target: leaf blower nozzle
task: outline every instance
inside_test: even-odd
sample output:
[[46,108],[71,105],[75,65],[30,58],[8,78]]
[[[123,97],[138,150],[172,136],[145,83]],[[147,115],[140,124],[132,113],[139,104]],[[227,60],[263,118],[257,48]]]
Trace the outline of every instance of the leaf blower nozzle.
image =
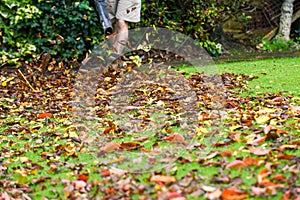
[[113,29],[109,16],[106,5],[106,2],[103,0],[94,0],[95,2],[96,8],[99,15],[100,21],[102,25],[105,35],[107,36],[113,33]]

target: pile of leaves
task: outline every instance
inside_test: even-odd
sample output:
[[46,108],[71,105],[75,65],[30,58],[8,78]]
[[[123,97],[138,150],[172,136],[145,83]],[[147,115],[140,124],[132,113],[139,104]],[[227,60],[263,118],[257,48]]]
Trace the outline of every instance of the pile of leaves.
[[[126,73],[136,66],[124,68],[111,68],[101,75],[97,91],[97,122],[102,128],[97,131],[101,137],[109,138],[109,142],[100,147],[96,157],[89,153],[90,147],[82,141],[72,121],[71,93],[77,72],[60,63],[53,67],[47,76],[43,74],[40,65],[25,66],[24,69],[9,73],[2,72],[0,90],[0,158],[0,197],[4,199],[78,199],[195,199],[199,198],[214,199],[278,198],[285,199],[298,199],[300,195],[299,170],[299,146],[300,98],[290,95],[268,93],[253,97],[242,95],[248,90],[247,82],[256,77],[226,73],[219,75],[209,76],[200,72],[190,75],[183,84],[188,84],[196,96],[197,106],[196,131],[193,137],[196,142],[184,151],[170,155],[166,152],[162,158],[156,152],[166,146],[184,146],[189,139],[184,133],[178,131],[184,118],[180,114],[185,112],[181,99],[170,86],[159,83],[147,82],[135,86],[131,93],[134,97],[129,100],[130,119],[138,123],[141,130],[153,121],[149,112],[157,106],[164,111],[167,117],[152,135],[131,135],[142,131],[129,129],[117,122],[117,118],[112,118],[113,91]],[[127,159],[121,156],[103,163],[99,158],[109,158],[110,153],[143,152],[149,155],[150,162],[159,167],[152,170],[145,170],[134,171],[122,167]],[[221,115],[222,126],[212,132],[210,128]],[[214,87],[204,80],[222,79],[222,85]],[[212,102],[221,102],[218,115],[214,111]],[[219,86],[223,89],[222,96],[213,94]],[[215,137],[219,140],[209,140]],[[208,148],[208,152],[201,153]]]

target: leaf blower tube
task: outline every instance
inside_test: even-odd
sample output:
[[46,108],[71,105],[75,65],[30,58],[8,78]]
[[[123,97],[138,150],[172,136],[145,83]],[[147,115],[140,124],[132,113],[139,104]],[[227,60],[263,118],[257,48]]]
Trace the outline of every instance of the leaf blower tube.
[[100,21],[102,25],[104,32],[106,36],[112,34],[113,30],[113,29],[109,16],[106,5],[106,2],[103,0],[94,0],[95,2],[96,8],[100,18]]

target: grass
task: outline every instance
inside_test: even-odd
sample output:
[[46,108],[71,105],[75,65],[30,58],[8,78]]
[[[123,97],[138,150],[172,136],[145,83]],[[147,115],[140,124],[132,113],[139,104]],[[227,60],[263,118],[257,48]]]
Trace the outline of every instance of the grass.
[[[78,174],[89,173],[89,180],[103,181],[103,187],[109,187],[111,183],[109,179],[103,177],[99,171],[108,165],[99,166],[99,158],[94,156],[86,152],[77,152],[72,155],[66,155],[57,153],[52,157],[47,158],[41,157],[41,153],[46,152],[56,152],[55,148],[61,147],[66,148],[72,144],[68,136],[61,138],[52,134],[53,133],[60,133],[64,135],[68,133],[67,126],[62,125],[65,119],[50,119],[56,125],[53,127],[44,125],[40,122],[29,121],[24,118],[14,118],[1,120],[0,123],[17,121],[33,130],[36,125],[42,125],[36,130],[32,131],[30,135],[24,131],[19,133],[13,133],[9,135],[0,135],[0,150],[10,149],[5,154],[5,161],[8,173],[13,174],[9,180],[27,184],[33,189],[32,199],[42,199],[44,196],[52,199],[66,199],[65,195],[62,191],[65,186],[60,181],[65,179],[74,180],[78,180]],[[227,63],[215,65],[210,72],[228,72],[236,74],[246,74],[257,78],[249,82],[248,91],[243,94],[252,96],[262,95],[266,92],[293,94],[300,97],[300,86],[298,83],[300,79],[300,58],[287,58],[285,59],[277,59],[243,62]],[[256,183],[256,175],[266,166],[253,166],[241,169],[225,169],[218,166],[210,165],[204,166],[198,164],[198,158],[203,155],[198,149],[192,151],[186,150],[181,152],[179,156],[191,160],[191,162],[182,162],[176,161],[169,170],[166,166],[158,162],[162,158],[157,157],[152,170],[158,173],[161,172],[175,176],[177,180],[180,180],[192,172],[199,187],[206,185],[211,185],[211,180],[214,176],[227,175],[232,179],[239,178],[244,181],[240,184],[240,189],[250,191],[250,186]],[[233,153],[233,157],[225,157],[217,156],[210,160],[216,163],[225,161],[229,162],[251,156],[250,152],[243,149],[245,143],[235,142],[229,145],[217,148],[220,152],[229,150]],[[153,186],[155,183],[149,181],[152,172],[148,172],[137,174],[129,174],[140,184]],[[157,142],[154,134],[150,134],[149,140],[143,143],[145,150],[151,149],[154,143],[159,143],[160,147],[168,146],[170,143]],[[282,161],[279,166],[271,172],[275,174],[282,173],[288,177],[291,173],[280,170],[288,165],[288,161]],[[291,132],[290,136],[299,136],[299,132],[295,131],[292,125],[296,123],[294,119],[289,119],[286,124]],[[45,176],[51,176],[51,179],[46,180],[40,184],[32,185],[30,181]],[[229,130],[227,127],[223,132],[232,132],[244,134],[250,134],[252,130]],[[183,70],[190,74],[198,69],[194,67],[183,67],[178,70]],[[120,143],[126,141],[130,142],[132,138],[127,135],[122,138],[113,140]],[[232,183],[215,183],[213,187],[220,188],[226,187]],[[20,171],[24,168],[29,174],[24,177],[15,171]],[[284,153],[298,155],[300,150],[289,150]],[[133,164],[137,168],[142,168],[145,162]],[[44,169],[39,169],[35,172],[33,167],[36,163]],[[13,125],[0,126],[0,132],[1,132]],[[106,161],[114,158],[115,154],[102,158]],[[156,187],[152,187],[151,195],[155,198]],[[118,168],[126,167],[127,162],[117,165]],[[20,157],[26,157],[31,160],[22,162]],[[300,104],[300,99],[293,98],[294,103]],[[277,196],[269,199],[280,199],[281,193],[279,192]],[[13,152],[20,152],[23,154],[12,156]],[[0,179],[9,177],[0,173]],[[188,199],[200,199],[192,196],[188,195]],[[226,134],[221,136],[223,140],[228,139]],[[204,138],[200,141],[204,143],[210,143]],[[43,139],[43,144],[37,144],[37,141]],[[137,199],[140,198],[136,194],[132,198]],[[139,155],[130,152],[130,156]],[[255,197],[255,199],[264,199],[266,198]],[[174,132],[180,132],[174,128]],[[212,146],[209,151],[214,150]],[[3,192],[0,187],[0,194]],[[139,137],[144,135],[136,135]]]
[[184,71],[188,73],[193,73],[199,70],[204,70],[205,72],[218,73],[223,73],[228,72],[236,74],[244,74],[258,78],[253,80],[249,82],[249,87],[250,95],[254,95],[259,94],[266,92],[279,93],[277,92],[292,93],[296,96],[300,96],[300,86],[299,82],[300,78],[300,57],[294,58],[286,58],[270,59],[253,61],[239,62],[235,62],[212,65],[209,67],[189,67],[185,66],[178,69]]

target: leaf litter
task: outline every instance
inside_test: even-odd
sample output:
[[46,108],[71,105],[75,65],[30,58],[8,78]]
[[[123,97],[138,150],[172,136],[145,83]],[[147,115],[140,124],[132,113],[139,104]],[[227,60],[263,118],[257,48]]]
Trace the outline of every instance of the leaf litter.
[[[202,197],[208,199],[243,199],[260,197],[265,198],[298,199],[300,195],[299,168],[299,160],[300,98],[292,95],[265,93],[259,96],[244,96],[239,94],[248,90],[246,83],[256,77],[226,73],[217,76],[221,77],[226,95],[222,97],[223,117],[223,128],[215,133],[210,132],[209,126],[216,116],[212,111],[212,103],[218,97],[210,95],[210,86],[203,81],[208,76],[200,72],[190,75],[187,82],[197,96],[197,105],[199,109],[197,121],[197,132],[194,138],[197,142],[185,152],[179,155],[172,155],[172,165],[143,173],[132,173],[117,166],[127,159],[120,157],[107,163],[101,163],[86,155],[87,147],[77,134],[76,129],[72,124],[72,109],[70,102],[76,71],[60,62],[45,75],[41,74],[37,64],[25,65],[21,72],[24,77],[18,71],[7,73],[2,70],[0,92],[0,123],[1,127],[0,142],[0,199],[34,199],[38,198],[75,199],[118,199],[122,198],[151,199],[186,199]],[[131,111],[130,120],[140,126],[136,127],[116,122],[110,115],[112,108],[110,104],[117,84],[122,80],[123,69],[109,69],[100,78],[96,96],[97,112],[102,129],[101,133],[111,141],[99,149],[105,157],[109,152],[122,151],[146,152],[152,155],[152,163],[158,166],[162,162],[170,162],[168,157],[156,161],[155,149],[162,148],[162,144],[179,145],[187,141],[186,135],[175,130],[182,122],[180,116],[183,110],[175,91],[167,85],[148,82],[135,85],[132,98],[126,109]],[[153,121],[149,113],[154,105],[163,109],[169,118],[161,124],[158,132],[153,135],[132,135],[132,132],[147,126]],[[220,134],[220,139],[209,144],[205,137],[210,134]],[[212,145],[212,150],[204,156],[199,156],[203,147]],[[135,163],[143,163],[138,157]],[[127,66],[127,70],[131,70],[134,66]],[[41,194],[41,189],[48,192]]]

